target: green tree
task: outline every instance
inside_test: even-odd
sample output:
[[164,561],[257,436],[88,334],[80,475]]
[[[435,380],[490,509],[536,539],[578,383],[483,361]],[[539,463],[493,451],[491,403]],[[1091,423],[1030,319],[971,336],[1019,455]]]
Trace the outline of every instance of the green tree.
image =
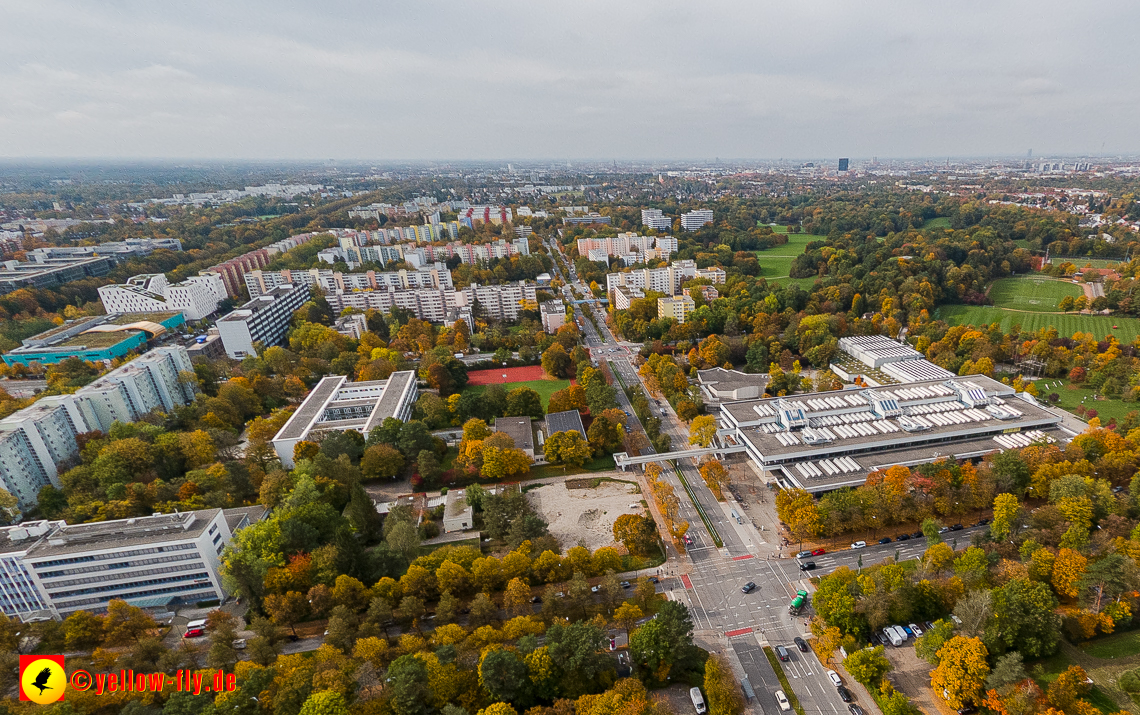
[[377,444],[366,448],[361,461],[361,472],[364,477],[369,479],[378,478],[394,478],[402,473],[405,462],[404,455],[397,449],[387,444]]
[[708,711],[709,715],[740,715],[744,710],[744,702],[739,688],[730,668],[721,655],[714,654],[705,662],[704,693],[707,698]]
[[479,664],[479,682],[495,700],[521,704],[529,700],[529,682],[527,668],[515,652],[506,650],[492,650],[485,653]]
[[986,690],[1000,690],[1006,686],[1023,681],[1028,677],[1024,667],[1021,653],[1013,651],[998,658],[986,680]]
[[556,342],[551,345],[542,355],[541,362],[544,372],[555,378],[562,378],[569,375],[573,366],[573,362],[563,346]]
[[335,691],[327,690],[312,693],[306,700],[300,711],[299,715],[348,715],[350,711],[343,695]]
[[650,674],[656,682],[665,682],[672,668],[692,650],[692,623],[687,608],[680,602],[670,601],[663,604],[658,612],[657,617],[639,628],[630,638],[630,649],[633,659]]
[[1035,659],[1053,654],[1059,644],[1061,620],[1056,611],[1058,601],[1047,584],[1015,578],[993,592],[993,624],[986,629],[985,641],[994,652],[1002,652],[1008,649],[1019,651],[1026,657]]
[[953,623],[948,620],[939,620],[934,624],[934,628],[927,629],[922,636],[915,641],[915,653],[921,658],[934,665],[938,665],[937,654],[947,640],[953,637]]
[[388,670],[388,677],[392,690],[392,700],[401,715],[424,715],[429,712],[430,693],[429,688],[429,674],[425,663],[413,655],[405,655],[398,658],[391,663]]
[[555,464],[564,464],[576,466],[581,466],[592,457],[592,450],[588,441],[584,439],[578,431],[572,430],[563,432],[557,432],[549,436],[544,448],[544,452],[548,461]]
[[890,661],[884,656],[884,649],[881,645],[873,648],[856,650],[848,655],[843,661],[843,665],[853,678],[869,688],[877,688],[883,678],[891,669]]
[[116,599],[109,602],[107,615],[104,621],[104,643],[109,646],[121,646],[135,643],[149,631],[156,629],[157,625],[152,617],[140,608],[128,604],[124,601]]
[[[86,611],[78,611],[68,616],[63,623],[63,632],[67,649],[72,651],[81,650],[86,651],[94,648],[104,639],[104,628],[103,619]],[[9,652],[15,652],[16,648],[12,648]]]

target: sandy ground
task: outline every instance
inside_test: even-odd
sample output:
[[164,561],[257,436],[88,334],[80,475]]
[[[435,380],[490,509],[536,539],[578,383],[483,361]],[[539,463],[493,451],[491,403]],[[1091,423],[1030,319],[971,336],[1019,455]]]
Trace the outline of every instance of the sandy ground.
[[910,639],[904,647],[885,647],[884,653],[894,668],[887,676],[896,689],[909,697],[914,705],[928,715],[953,715],[954,711],[940,698],[936,697],[930,687],[930,673],[932,666],[915,655],[914,641]]
[[[643,496],[634,484],[603,482],[597,488],[567,489],[565,482],[557,482],[527,491],[526,496],[533,508],[548,522],[550,533],[560,541],[565,549],[581,543],[592,551],[600,547],[614,545],[613,524],[619,516],[629,513],[645,514],[646,510],[641,503]],[[616,479],[630,479],[629,475],[616,472],[612,474],[596,473],[581,475],[585,479],[610,476]]]

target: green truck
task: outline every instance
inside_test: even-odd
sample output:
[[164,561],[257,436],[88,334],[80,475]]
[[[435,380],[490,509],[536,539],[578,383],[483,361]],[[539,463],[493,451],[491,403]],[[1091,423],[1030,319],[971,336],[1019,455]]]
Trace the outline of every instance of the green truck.
[[792,615],[798,615],[808,600],[808,592],[799,589],[796,596],[789,605],[789,613]]

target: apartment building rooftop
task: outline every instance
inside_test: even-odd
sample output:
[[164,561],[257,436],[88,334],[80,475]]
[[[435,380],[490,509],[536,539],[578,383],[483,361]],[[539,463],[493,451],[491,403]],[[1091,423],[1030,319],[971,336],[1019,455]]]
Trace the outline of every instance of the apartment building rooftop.
[[95,550],[132,547],[147,544],[196,538],[205,530],[222,509],[209,509],[74,525],[59,524],[46,533],[28,552],[29,559]]

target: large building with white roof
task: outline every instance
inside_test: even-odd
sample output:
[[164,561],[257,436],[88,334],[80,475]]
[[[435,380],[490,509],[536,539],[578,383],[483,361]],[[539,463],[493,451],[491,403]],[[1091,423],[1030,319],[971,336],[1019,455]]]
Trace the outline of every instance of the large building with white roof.
[[869,472],[895,465],[909,466],[949,458],[959,459],[976,458],[994,451],[1018,448],[1037,442],[1056,442],[1073,436],[1061,429],[1061,417],[1022,393],[983,375],[919,381],[911,384],[757,399],[723,404],[720,411],[721,434],[731,442],[745,447],[749,456],[764,473],[784,485],[818,493],[863,484]]
[[418,395],[416,371],[397,371],[385,380],[350,382],[346,376],[333,376],[322,378],[273,439],[273,445],[283,467],[290,469],[294,467],[294,449],[300,441],[318,441],[325,432],[355,430],[366,436],[388,418],[394,418],[406,423],[411,417],[412,409]]

